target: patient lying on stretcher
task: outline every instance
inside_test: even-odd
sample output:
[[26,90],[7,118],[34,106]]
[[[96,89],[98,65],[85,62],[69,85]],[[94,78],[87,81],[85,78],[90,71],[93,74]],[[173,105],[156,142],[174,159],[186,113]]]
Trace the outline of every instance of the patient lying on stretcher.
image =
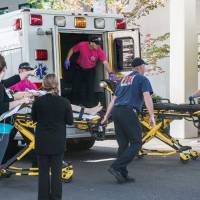
[[[83,107],[76,105],[71,104],[72,110],[77,113],[87,114],[90,115],[94,116],[102,110],[103,106],[102,107],[100,103],[96,106],[91,108]],[[34,97],[40,96],[46,94],[45,91],[39,91],[28,90],[28,91],[19,93],[21,94],[21,99],[22,97],[26,98],[26,103],[28,104],[32,104]],[[31,109],[27,110],[27,107],[25,110],[21,110],[21,105],[18,106],[1,115],[0,116],[0,121],[5,120],[7,118],[12,116],[17,113],[21,113],[25,114],[25,112],[29,114]],[[87,116],[90,117],[92,116]]]

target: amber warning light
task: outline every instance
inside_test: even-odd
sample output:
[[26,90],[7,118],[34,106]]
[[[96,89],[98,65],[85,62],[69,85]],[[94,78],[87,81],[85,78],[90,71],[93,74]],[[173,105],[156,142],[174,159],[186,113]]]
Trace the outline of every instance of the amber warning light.
[[86,19],[83,17],[75,17],[75,27],[78,28],[86,28]]

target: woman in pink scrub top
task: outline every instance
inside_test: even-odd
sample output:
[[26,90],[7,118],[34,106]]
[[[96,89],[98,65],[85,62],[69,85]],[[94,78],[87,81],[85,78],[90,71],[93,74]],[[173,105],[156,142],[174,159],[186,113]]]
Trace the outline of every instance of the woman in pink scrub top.
[[79,52],[79,55],[77,61],[76,59],[75,73],[75,77],[73,80],[72,87],[72,94],[73,104],[82,104],[85,106],[90,107],[94,106],[93,98],[94,94],[94,85],[95,69],[96,65],[99,60],[103,63],[106,69],[110,74],[111,72],[106,56],[101,47],[102,40],[98,37],[93,37],[88,41],[83,41],[77,44],[71,48],[67,55],[67,57],[64,64],[67,71],[70,67],[70,59],[73,54]]

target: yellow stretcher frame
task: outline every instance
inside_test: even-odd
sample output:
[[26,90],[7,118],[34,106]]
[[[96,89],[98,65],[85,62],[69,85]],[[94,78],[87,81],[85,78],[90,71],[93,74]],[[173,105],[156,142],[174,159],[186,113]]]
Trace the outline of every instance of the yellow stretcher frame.
[[[17,116],[14,122],[14,127],[15,127],[17,131],[19,131],[22,136],[26,138],[29,142],[29,144],[13,158],[6,163],[1,166],[0,171],[0,178],[3,177],[10,177],[11,175],[20,176],[38,176],[39,172],[39,168],[23,168],[17,167],[13,165],[12,164],[23,159],[26,156],[35,148],[35,139],[34,134],[29,131],[28,129],[33,129],[36,127],[36,123],[33,123],[33,121],[28,119],[25,115],[20,115],[18,116]],[[63,182],[67,183],[71,182],[74,172],[73,167],[71,163],[63,163],[62,170],[62,176],[61,178]]]
[[[200,153],[196,151],[192,150],[193,149],[189,146],[184,146],[180,144],[178,140],[163,132],[163,128],[164,129],[168,128],[171,122],[177,119],[183,119],[192,118],[192,119],[194,123],[194,117],[198,118],[199,123],[200,113],[200,111],[195,112],[191,114],[189,113],[181,113],[172,111],[160,110],[155,110],[154,113],[156,121],[156,126],[152,128],[150,126],[149,121],[149,117],[148,112],[144,110],[143,115],[139,115],[139,119],[142,127],[146,129],[143,136],[142,141],[142,145],[146,144],[154,138],[156,138],[170,147],[171,149],[167,150],[155,149],[148,149],[142,148],[138,155],[138,157],[142,157],[146,155],[151,156],[170,156],[175,154],[179,154],[180,159],[183,163],[187,163],[190,159],[195,160],[200,156]],[[114,93],[114,88],[112,88],[112,86],[111,81],[106,80],[102,80],[104,81],[101,81],[100,86],[110,93],[112,96]],[[166,116],[164,118],[160,119],[158,115],[163,114]]]
[[[142,148],[142,149],[139,154],[139,157],[143,157],[144,155],[155,156],[170,156],[175,154],[179,154],[180,159],[182,163],[187,163],[190,159],[195,160],[200,156],[199,152],[195,151],[189,146],[184,146],[180,144],[178,140],[163,132],[163,129],[169,128],[170,123],[175,120],[171,118],[174,116],[174,118],[191,117],[191,115],[174,112],[166,111],[168,112],[162,111],[165,116],[165,118],[161,120],[159,119],[160,111],[155,111],[154,113],[157,123],[155,127],[151,128],[149,124],[149,117],[147,111],[145,117],[143,112],[143,117],[140,117],[140,120],[142,127],[148,130],[145,134],[142,139],[142,145],[146,144],[154,138],[156,138],[162,142],[170,147],[172,149],[167,150],[155,149],[148,149]],[[199,112],[196,112],[192,114],[195,116],[199,115]]]

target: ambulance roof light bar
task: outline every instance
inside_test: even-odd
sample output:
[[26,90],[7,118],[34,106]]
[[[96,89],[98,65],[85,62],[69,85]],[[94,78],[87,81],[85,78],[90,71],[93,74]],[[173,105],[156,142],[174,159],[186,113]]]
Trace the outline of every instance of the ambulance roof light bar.
[[65,27],[66,23],[66,18],[63,16],[55,16],[54,19],[54,24],[60,27]]
[[105,20],[102,18],[95,18],[94,21],[94,25],[96,29],[104,29],[105,27]]
[[75,26],[77,28],[86,28],[87,22],[86,23],[86,18],[84,17],[76,17],[74,18],[75,22],[74,20]]

